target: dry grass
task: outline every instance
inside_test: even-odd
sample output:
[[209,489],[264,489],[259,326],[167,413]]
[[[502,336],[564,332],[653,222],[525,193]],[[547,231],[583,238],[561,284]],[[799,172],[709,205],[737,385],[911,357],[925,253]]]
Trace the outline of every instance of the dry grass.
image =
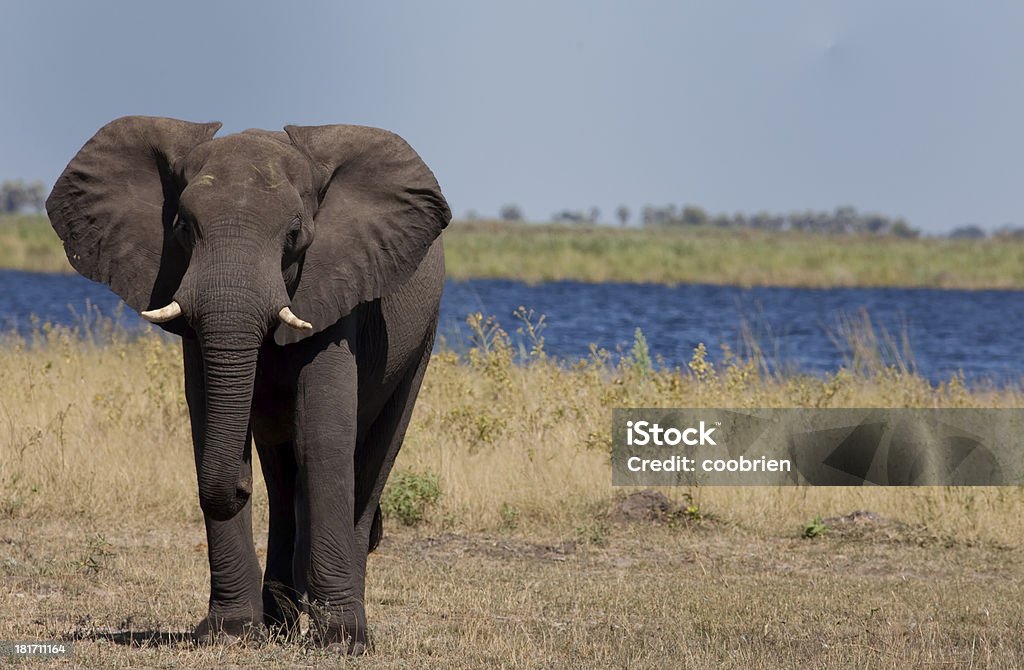
[[[515,365],[504,333],[476,320],[475,349],[463,358],[442,352],[431,365],[398,467],[439,475],[442,496],[420,525],[409,529],[390,519],[385,544],[370,560],[368,607],[378,646],[364,667],[538,667],[849,668],[958,667],[1016,668],[1024,664],[1023,493],[1019,488],[825,489],[709,488],[665,491],[666,495],[698,505],[703,521],[623,525],[607,514],[616,497],[608,467],[611,406],[1020,406],[1021,394],[1015,389],[970,390],[957,379],[936,386],[898,367],[862,363],[823,379],[767,376],[757,362],[731,358],[714,366],[699,351],[684,371],[653,371],[642,348],[615,366],[598,351],[591,361],[568,367],[547,359],[538,347],[527,365]],[[281,643],[195,649],[180,636],[205,613],[207,572],[177,344],[153,335],[132,341],[115,332],[103,334],[101,347],[61,329],[49,329],[32,343],[9,338],[0,351],[0,640],[81,637],[73,663],[93,667],[221,666],[310,667],[323,660],[315,650]],[[811,540],[800,537],[807,521],[867,508],[887,519],[848,530],[836,522],[832,532]],[[265,551],[266,494],[260,484],[254,497],[259,551]]]
[[[985,545],[917,543],[883,539],[849,541],[837,538],[810,541],[788,536],[764,536],[733,527],[703,529],[615,528],[603,546],[582,543],[555,551],[509,536],[400,530],[392,532],[370,562],[368,611],[377,643],[376,652],[356,665],[375,668],[879,668],[1019,668],[1024,654],[1020,634],[1022,589],[1019,552]],[[2,523],[4,588],[0,593],[0,638],[50,640],[71,632],[78,637],[73,664],[91,667],[323,667],[325,659],[319,651],[284,643],[198,649],[183,641],[184,633],[204,612],[206,587],[205,546],[198,526],[164,522],[158,527],[39,522],[22,519]],[[261,555],[265,548],[264,536],[257,541]]]

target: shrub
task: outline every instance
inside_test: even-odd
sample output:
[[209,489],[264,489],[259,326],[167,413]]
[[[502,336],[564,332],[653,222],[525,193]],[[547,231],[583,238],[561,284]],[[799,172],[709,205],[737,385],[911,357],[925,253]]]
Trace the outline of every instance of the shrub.
[[396,517],[403,525],[414,526],[423,520],[428,509],[440,499],[441,493],[438,475],[428,473],[419,473],[407,469],[393,474],[381,500],[381,509],[387,517]]
[[825,523],[820,515],[804,525],[802,536],[805,538],[812,539],[822,536],[828,532],[829,526]]

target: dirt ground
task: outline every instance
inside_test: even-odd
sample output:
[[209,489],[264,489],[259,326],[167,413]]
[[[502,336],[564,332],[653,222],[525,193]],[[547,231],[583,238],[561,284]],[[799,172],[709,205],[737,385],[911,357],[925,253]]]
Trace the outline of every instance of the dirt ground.
[[[196,648],[187,633],[205,613],[207,567],[201,526],[101,527],[87,521],[0,520],[0,640],[73,641],[74,655],[48,664],[78,667],[319,667],[350,664],[367,668],[795,668],[1018,668],[1024,665],[1024,567],[1020,547],[952,541],[874,515],[856,514],[829,520],[830,530],[820,537],[768,536],[710,520],[664,522],[606,518],[567,537],[530,538],[512,530],[502,535],[391,527],[368,567],[368,611],[376,648],[370,656],[355,660],[330,657],[301,643],[276,641]],[[267,537],[256,535],[262,559]]]

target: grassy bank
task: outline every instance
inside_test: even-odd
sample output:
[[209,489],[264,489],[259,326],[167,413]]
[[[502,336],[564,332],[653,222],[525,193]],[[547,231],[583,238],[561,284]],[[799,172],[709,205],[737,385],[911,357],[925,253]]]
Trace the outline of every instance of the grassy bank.
[[[456,222],[445,232],[446,258],[450,278],[513,278],[532,282],[565,279],[599,282],[604,281],[820,287],[851,286],[889,286],[965,288],[1024,288],[1024,241],[988,240],[905,239],[875,236],[831,236],[806,233],[720,230],[716,229],[629,229]],[[0,267],[51,272],[70,271],[59,241],[43,217],[0,217]]]
[[0,268],[44,272],[73,272],[65,256],[61,242],[45,217],[39,216],[22,216],[0,215]]
[[515,278],[531,281],[572,279],[595,282],[707,283],[724,285],[817,287],[882,286],[964,288],[1024,288],[1024,241],[992,240],[905,239],[893,237],[710,229],[621,229],[596,227],[533,226],[524,224],[483,223],[455,224],[446,233],[446,257],[450,276],[457,278]]
[[[624,492],[609,486],[609,410],[617,406],[925,406],[1020,406],[1018,389],[967,390],[957,379],[937,385],[867,357],[827,378],[767,376],[756,362],[731,358],[712,366],[700,351],[683,371],[653,371],[643,350],[614,365],[600,355],[567,369],[536,350],[529,365],[515,365],[504,334],[477,320],[477,346],[465,357],[437,354],[428,373],[389,495],[386,541],[369,562],[368,607],[379,649],[364,667],[687,667],[700,668],[1019,667],[1024,657],[1019,622],[1024,619],[1024,493],[1018,488],[708,488],[663,490],[681,512],[650,522],[628,522],[615,512]],[[30,343],[11,338],[0,346],[0,606],[0,639],[78,638],[77,664],[96,667],[261,665],[273,668],[317,663],[317,652],[274,642],[247,648],[194,649],[182,634],[205,613],[206,565],[177,345],[155,336],[131,342],[114,332],[107,346],[84,344],[70,332],[49,329]],[[253,498],[259,553],[265,557],[266,496],[260,481]],[[809,522],[820,515],[829,529],[806,539]],[[440,495],[431,505],[411,482],[425,483]]]

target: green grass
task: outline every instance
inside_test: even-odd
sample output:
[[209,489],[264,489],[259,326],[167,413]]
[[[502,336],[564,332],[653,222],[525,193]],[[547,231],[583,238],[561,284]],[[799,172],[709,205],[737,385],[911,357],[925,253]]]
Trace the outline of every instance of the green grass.
[[69,272],[73,271],[65,256],[62,244],[45,217],[28,215],[0,215],[0,268],[45,272]]
[[1024,242],[1004,240],[903,239],[885,236],[832,236],[809,233],[711,229],[620,229],[600,227],[456,222],[446,231],[445,242],[449,276],[456,278],[515,278],[533,282],[571,279],[596,282],[704,283],[749,286],[797,286],[801,287],[882,286],[966,288],[1024,288]]
[[[445,233],[446,261],[450,278],[508,278],[534,282],[561,280],[715,284],[749,286],[835,287],[840,286],[886,286],[997,289],[1024,288],[1024,241],[1004,239],[970,240],[922,239],[854,235],[832,236],[811,233],[713,229],[619,229],[608,227],[517,224],[494,222],[454,222]],[[71,272],[60,243],[43,216],[0,216],[0,268],[53,272]]]

